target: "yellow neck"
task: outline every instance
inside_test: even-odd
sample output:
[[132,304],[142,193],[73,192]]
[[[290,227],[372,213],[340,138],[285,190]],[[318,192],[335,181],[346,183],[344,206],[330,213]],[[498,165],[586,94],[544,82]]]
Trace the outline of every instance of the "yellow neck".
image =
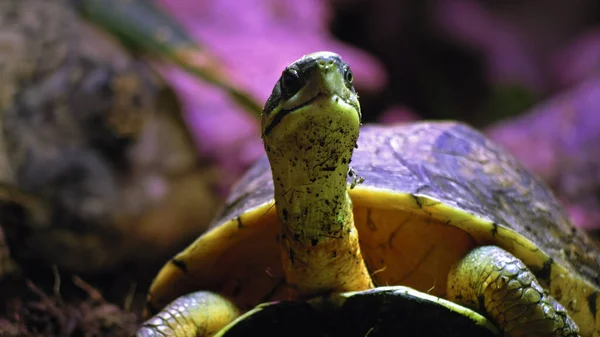
[[287,165],[286,171],[276,177],[274,181],[281,182],[275,186],[275,197],[278,215],[283,225],[282,229],[284,234],[293,236],[298,241],[313,245],[324,239],[343,238],[345,233],[353,224],[349,219],[352,212],[346,186],[347,165],[342,165],[331,171],[320,171],[310,176],[305,175],[306,170],[297,170],[293,168],[298,164]]
[[280,242],[282,261],[288,284],[298,298],[335,291],[350,291],[363,290],[372,287],[371,280],[361,255],[357,232],[353,220],[352,205],[347,189],[347,179],[348,165],[356,139],[348,139],[349,144],[325,145],[313,144],[301,146],[302,140],[296,139],[289,147],[280,146],[276,149],[267,149],[271,163],[275,188],[275,201],[281,225]]

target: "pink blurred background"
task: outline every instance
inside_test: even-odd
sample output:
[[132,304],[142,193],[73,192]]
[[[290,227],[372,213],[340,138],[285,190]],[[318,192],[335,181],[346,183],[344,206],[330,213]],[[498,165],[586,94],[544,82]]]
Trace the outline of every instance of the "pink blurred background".
[[[600,141],[600,2],[589,0],[562,1],[556,0],[499,1],[449,0],[407,1],[367,0],[233,0],[177,1],[157,0],[159,4],[181,22],[200,44],[219,57],[235,77],[235,81],[262,102],[267,98],[282,68],[304,54],[319,50],[330,50],[341,54],[353,67],[366,122],[397,123],[421,119],[455,119],[465,121],[487,132],[551,185],[567,205],[575,222],[585,228],[600,228],[600,152],[595,145]],[[242,111],[219,90],[172,68],[163,68],[164,72],[184,99],[188,124],[193,128],[196,142],[203,156],[215,161],[223,170],[221,193],[226,193],[233,182],[262,152],[257,120]]]

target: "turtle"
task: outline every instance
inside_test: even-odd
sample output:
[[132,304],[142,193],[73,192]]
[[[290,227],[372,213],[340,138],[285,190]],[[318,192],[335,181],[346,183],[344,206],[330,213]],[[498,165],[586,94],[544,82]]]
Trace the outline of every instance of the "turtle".
[[[33,261],[57,266],[59,270],[90,274],[106,272],[128,263],[166,259],[189,241],[188,236],[201,233],[200,224],[208,225],[220,200],[213,191],[211,165],[200,159],[194,142],[185,124],[176,94],[149,64],[131,53],[110,34],[81,18],[67,1],[7,0],[0,3],[0,151],[0,223],[12,257],[22,267]],[[0,250],[0,274],[9,270],[5,248]]]
[[506,336],[600,336],[600,249],[586,234],[574,227],[550,189],[502,148],[466,123],[451,120],[423,121],[393,125],[364,124],[350,66],[335,52],[321,51],[303,56],[284,69],[263,109],[261,128],[266,155],[257,161],[237,183],[208,231],[162,266],[148,290],[144,321],[137,336],[202,336],[225,335],[261,303],[300,302],[360,291],[382,292],[394,287],[407,287],[423,295],[430,295],[485,316]]

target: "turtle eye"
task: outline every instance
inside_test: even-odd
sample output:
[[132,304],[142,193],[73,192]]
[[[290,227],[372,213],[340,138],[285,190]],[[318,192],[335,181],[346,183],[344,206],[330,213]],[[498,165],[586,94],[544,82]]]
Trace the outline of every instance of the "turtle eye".
[[344,78],[347,83],[347,84],[351,85],[353,82],[353,73],[348,66],[347,68],[346,66],[344,73]]
[[303,84],[299,76],[297,71],[293,69],[286,69],[282,74],[280,83],[282,92],[285,96],[290,97],[296,94],[301,88]]

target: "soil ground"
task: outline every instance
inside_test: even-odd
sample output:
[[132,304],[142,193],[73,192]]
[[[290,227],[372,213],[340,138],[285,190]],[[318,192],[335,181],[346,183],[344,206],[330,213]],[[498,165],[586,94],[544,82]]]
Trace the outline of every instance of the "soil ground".
[[109,274],[90,276],[86,276],[63,273],[55,269],[33,266],[0,282],[0,337],[43,336],[80,337],[103,336],[110,337],[133,336],[141,320],[141,313],[144,303],[144,296],[152,276],[156,269],[147,268],[154,271],[141,271],[129,266]]

